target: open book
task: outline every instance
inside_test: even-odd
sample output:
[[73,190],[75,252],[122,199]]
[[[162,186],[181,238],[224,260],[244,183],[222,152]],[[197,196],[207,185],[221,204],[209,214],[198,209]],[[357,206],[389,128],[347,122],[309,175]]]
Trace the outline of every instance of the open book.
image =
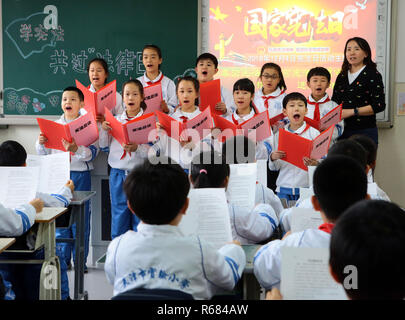
[[159,122],[162,126],[166,132],[168,136],[178,141],[183,140],[187,140],[188,136],[192,138],[193,142],[197,142],[201,140],[206,136],[211,133],[211,129],[213,128],[213,122],[210,108],[206,108],[205,110],[195,117],[185,122],[178,121],[162,112],[158,111],[155,111]]
[[268,112],[267,110],[263,112],[256,115],[250,119],[242,123],[237,125],[230,121],[222,117],[214,115],[215,127],[220,129],[222,131],[218,139],[222,142],[229,138],[233,136],[240,135],[244,135],[256,142],[257,141],[261,141],[271,136],[271,131],[270,122],[268,116]]
[[71,143],[73,138],[78,146],[89,146],[97,140],[99,136],[97,124],[93,113],[88,113],[67,124],[61,124],[47,119],[37,118],[41,133],[49,140],[45,144],[45,148],[55,149],[63,151],[66,151],[62,143],[62,138]]
[[316,121],[307,117],[305,117],[305,121],[310,125],[319,131],[323,131],[327,129],[331,126],[334,126],[341,121],[342,111],[342,105],[339,105],[332,110],[330,111],[318,121]]
[[282,160],[290,163],[306,171],[308,170],[308,167],[304,165],[303,158],[306,157],[314,159],[319,159],[326,155],[328,151],[332,136],[334,127],[330,127],[313,140],[306,139],[298,135],[287,131],[283,129],[279,130],[278,150],[284,151],[287,155]]
[[200,84],[200,110],[203,111],[208,107],[210,107],[212,115],[222,115],[222,112],[219,111],[215,109],[216,104],[221,101],[221,95],[220,78],[215,80],[210,81]]
[[145,109],[144,114],[152,113],[155,111],[160,110],[161,101],[163,100],[161,83],[159,82],[160,83],[153,84],[144,88],[144,100],[147,106],[146,111]]
[[84,102],[85,106],[84,107],[89,113],[93,113],[95,116],[99,114],[104,115],[106,107],[109,111],[114,108],[116,104],[116,80],[112,81],[96,92],[91,91],[77,80],[75,80],[77,88],[83,92],[84,96]]
[[116,119],[107,108],[105,111],[105,120],[109,122],[111,129],[109,133],[122,145],[131,143],[142,144],[147,143],[156,139],[156,134],[153,134],[153,132],[156,128],[156,121],[154,113],[145,114],[139,117],[125,123],[122,123]]

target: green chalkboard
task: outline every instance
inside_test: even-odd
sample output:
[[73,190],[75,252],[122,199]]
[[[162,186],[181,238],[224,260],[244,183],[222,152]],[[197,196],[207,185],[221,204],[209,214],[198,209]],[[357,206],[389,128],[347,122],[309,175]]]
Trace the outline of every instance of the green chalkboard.
[[4,115],[61,115],[60,99],[62,91],[66,86],[75,85],[75,78],[85,85],[90,85],[86,69],[88,62],[95,57],[102,57],[108,62],[110,74],[108,81],[117,79],[117,91],[121,91],[122,83],[130,78],[136,78],[143,74],[144,70],[141,57],[143,45],[151,43],[158,45],[162,49],[163,59],[161,69],[165,75],[172,79],[187,73],[193,73],[194,65],[197,53],[198,13],[198,0],[173,0],[169,1],[153,0],[144,1],[138,0],[51,0],[2,0],[3,64],[4,96]]

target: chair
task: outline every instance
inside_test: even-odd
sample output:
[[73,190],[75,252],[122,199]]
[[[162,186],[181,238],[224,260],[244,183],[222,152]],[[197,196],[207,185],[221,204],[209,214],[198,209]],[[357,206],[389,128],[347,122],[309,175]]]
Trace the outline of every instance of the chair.
[[111,300],[194,300],[191,294],[183,292],[179,290],[169,289],[153,289],[139,288],[135,288],[124,292],[123,292],[111,298]]

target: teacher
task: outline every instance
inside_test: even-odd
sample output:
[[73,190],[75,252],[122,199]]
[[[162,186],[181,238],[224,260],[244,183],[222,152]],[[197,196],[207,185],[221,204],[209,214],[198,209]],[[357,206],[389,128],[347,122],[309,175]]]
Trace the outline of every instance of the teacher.
[[359,37],[355,37],[347,40],[344,52],[344,60],[341,71],[337,77],[333,91],[332,100],[339,104],[343,103],[342,118],[344,121],[344,131],[342,135],[339,139],[345,139],[355,134],[362,134],[372,138],[378,146],[378,130],[376,124],[376,114],[385,110],[385,98],[384,87],[381,74],[377,71],[377,67],[376,63],[372,61],[371,50],[367,41]]

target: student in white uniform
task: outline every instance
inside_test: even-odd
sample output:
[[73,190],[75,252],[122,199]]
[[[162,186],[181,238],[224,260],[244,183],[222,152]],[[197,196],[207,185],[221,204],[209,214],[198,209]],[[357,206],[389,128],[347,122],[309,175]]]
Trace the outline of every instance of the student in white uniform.
[[[96,92],[104,87],[108,83],[107,79],[109,76],[109,71],[107,62],[101,58],[94,58],[88,63],[87,70],[90,82],[89,90],[92,92]],[[117,115],[122,113],[124,109],[122,102],[122,97],[121,95],[117,90],[116,95],[116,105],[111,109],[112,115]],[[105,120],[103,115],[96,115],[96,120],[101,123]]]
[[[347,156],[359,163],[367,175],[370,170],[368,163],[368,151],[357,141],[356,134],[353,138],[337,141],[329,150],[328,157],[339,155]],[[371,199],[378,200],[383,200],[390,201],[390,200],[383,190],[380,189],[376,184],[374,189],[373,186],[374,182],[370,182],[368,177],[368,193]],[[290,208],[282,211],[280,218],[280,224],[283,234],[291,230],[291,219],[292,209]],[[295,206],[301,208],[309,208],[314,209],[310,198],[299,199]],[[359,137],[364,143],[363,138],[375,145],[374,141],[369,137],[361,135]]]
[[[323,117],[329,112],[338,106],[337,102],[332,101],[326,92],[330,85],[331,76],[329,72],[326,68],[320,67],[315,67],[310,70],[307,75],[307,86],[311,89],[311,93],[308,98],[307,102],[308,112],[306,116],[311,119],[318,121]],[[336,124],[332,135],[332,139],[331,144],[333,143],[342,135],[344,126],[343,120]]]
[[236,242],[223,246],[218,250],[214,248],[212,244],[201,239],[197,236],[184,236],[178,226],[188,207],[188,195],[190,186],[187,175],[178,164],[168,164],[170,159],[161,156],[162,163],[146,161],[134,168],[125,181],[124,188],[131,211],[136,212],[141,221],[136,232],[131,230],[113,240],[108,247],[105,266],[105,270],[108,281],[114,285],[114,295],[136,288],[159,289],[172,289],[182,291],[192,295],[194,299],[209,299],[220,290],[232,290],[240,278],[246,263],[244,251]]
[[[255,94],[254,101],[253,101],[259,113],[263,112],[268,110],[270,119],[282,113],[283,111],[283,100],[286,94],[287,87],[284,79],[282,71],[280,66],[274,63],[266,63],[262,66],[259,79],[262,83],[262,88],[258,90]],[[284,125],[288,123],[288,119],[284,119],[273,126],[273,131],[276,133],[279,127],[284,127]]]
[[[280,172],[276,182],[277,186],[277,194],[280,199],[293,200],[298,200],[299,196],[299,188],[302,187],[308,188],[309,186],[308,172],[289,163],[283,160],[282,160],[286,155],[283,150],[278,150],[278,142],[279,132],[277,132],[274,137],[274,147],[269,159],[269,169],[273,171],[279,170]],[[294,133],[307,139],[313,140],[320,134],[319,131],[311,127],[305,122],[304,118],[307,112],[307,99],[300,93],[294,92],[287,95],[283,101],[283,112],[288,118],[290,122],[285,128],[287,131]],[[303,160],[306,166],[314,165],[318,163],[315,159],[305,158]]]
[[[260,203],[250,210],[245,209],[232,204],[228,204],[230,218],[232,231],[233,239],[238,241],[242,244],[256,244],[268,240],[277,228],[278,224],[278,218],[273,208],[269,204]],[[216,152],[209,151],[201,153],[194,158],[191,165],[190,176],[190,180],[194,188],[227,188],[229,180],[230,172],[229,164],[226,164],[222,155]]]
[[[214,80],[214,76],[218,71],[218,60],[213,54],[209,53],[202,53],[196,60],[196,65],[195,70],[197,74],[197,78],[200,84],[208,82]],[[230,91],[221,85],[221,101],[215,106],[216,110],[221,111],[224,117],[230,115],[235,111],[235,107],[233,97]]]
[[[227,164],[250,163],[256,162],[255,153],[255,143],[251,140],[245,136],[236,136],[228,139],[225,142],[222,146],[222,156],[225,157],[225,161]],[[280,200],[280,198],[276,196],[272,190],[263,185],[258,181],[256,183],[255,202],[256,204],[263,203],[269,204],[274,210],[278,218],[283,210],[283,206]]]
[[332,232],[330,243],[330,256],[329,261],[330,271],[334,279],[341,284],[347,283],[348,274],[346,266],[356,266],[356,286],[344,286],[347,296],[353,300],[404,300],[405,296],[405,212],[397,204],[380,200],[369,200],[359,202],[352,206],[341,216]]
[[307,229],[301,232],[294,233],[285,235],[282,240],[274,240],[263,246],[259,249],[254,258],[254,273],[261,286],[269,291],[274,286],[280,289],[281,271],[282,266],[281,255],[281,249],[283,246],[296,247],[329,248],[330,234],[336,222],[341,214],[348,208],[355,203],[364,199],[368,198],[367,191],[367,178],[363,168],[358,163],[346,156],[334,156],[326,158],[316,169],[314,175],[314,196],[311,198],[315,208],[320,212],[322,219],[324,223],[317,229]]
[[168,114],[172,114],[178,104],[178,101],[176,95],[176,87],[173,81],[164,75],[160,69],[163,59],[161,50],[157,45],[149,44],[144,46],[142,53],[142,61],[146,70],[143,76],[136,78],[141,82],[144,88],[150,85],[160,83],[162,88],[162,92],[161,111]]
[[[150,150],[153,154],[158,151],[156,146],[152,143],[143,144],[139,145],[135,143],[121,145],[109,132],[111,129],[109,121],[102,122],[102,130],[100,130],[99,142],[101,150],[108,153],[108,163],[111,167],[109,180],[111,204],[111,238],[113,239],[129,230],[136,230],[139,220],[137,216],[131,213],[127,205],[127,199],[122,188],[127,175],[134,166],[143,162],[148,157]],[[123,85],[123,99],[126,109],[123,113],[115,117],[120,123],[125,123],[141,116],[146,108],[144,97],[143,87],[140,81],[134,79],[126,81]]]

